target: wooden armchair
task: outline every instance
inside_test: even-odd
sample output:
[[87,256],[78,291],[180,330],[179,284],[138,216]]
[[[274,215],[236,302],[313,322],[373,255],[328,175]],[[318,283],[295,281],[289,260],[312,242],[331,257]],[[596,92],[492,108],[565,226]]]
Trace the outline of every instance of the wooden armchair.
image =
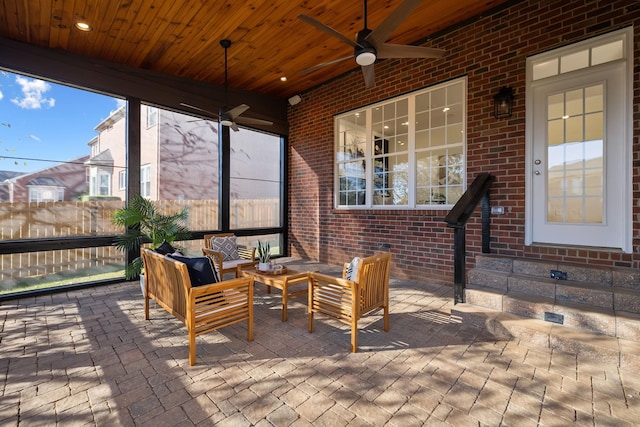
[[235,252],[233,256],[228,252],[226,253],[222,250],[218,250],[213,247],[212,238],[233,238],[236,236],[232,233],[219,233],[217,234],[208,234],[204,236],[204,246],[202,249],[203,254],[211,259],[218,271],[221,278],[227,273],[234,273],[236,278],[240,276],[238,268],[241,267],[255,264],[256,261],[255,256],[256,248],[249,246],[239,244],[235,244]]
[[143,247],[141,254],[144,261],[145,278],[144,318],[149,321],[149,298],[155,300],[159,305],[186,325],[189,345],[189,365],[196,364],[196,336],[247,320],[247,341],[253,341],[253,325],[254,321],[253,302],[254,278],[236,278],[216,283],[192,287],[191,281],[187,265],[181,262]]
[[357,323],[362,316],[379,308],[383,308],[384,324],[384,331],[389,331],[389,281],[391,253],[384,253],[361,259],[358,265],[354,281],[346,279],[349,264],[345,264],[342,278],[336,278],[323,274],[314,272],[310,273],[308,297],[308,310],[309,332],[313,332],[314,313],[323,313],[351,325],[351,352],[357,352]]

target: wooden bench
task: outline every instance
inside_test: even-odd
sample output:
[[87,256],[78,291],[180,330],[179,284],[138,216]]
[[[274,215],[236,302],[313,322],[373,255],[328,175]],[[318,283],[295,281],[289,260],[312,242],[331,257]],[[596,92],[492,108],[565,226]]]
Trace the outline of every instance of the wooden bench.
[[153,299],[167,311],[186,324],[189,338],[189,364],[194,366],[196,358],[196,336],[230,325],[247,320],[248,324],[247,338],[249,342],[253,340],[253,300],[254,278],[238,278],[208,285],[192,287],[186,264],[148,249],[141,249],[145,270],[145,286],[144,309],[145,320],[149,320],[149,298]]

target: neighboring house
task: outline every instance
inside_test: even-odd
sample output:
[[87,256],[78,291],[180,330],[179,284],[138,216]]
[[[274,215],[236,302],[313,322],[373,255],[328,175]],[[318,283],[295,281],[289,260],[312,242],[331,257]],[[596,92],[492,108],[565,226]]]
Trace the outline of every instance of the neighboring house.
[[[219,184],[218,167],[218,123],[148,106],[141,106],[141,154],[140,191],[143,196],[155,200],[184,200],[217,200]],[[127,184],[126,155],[126,133],[125,106],[112,113],[94,128],[99,134],[89,142],[91,156],[86,162],[90,184],[89,196],[113,196],[125,200]],[[232,180],[231,189],[234,198],[279,198],[278,189],[264,181],[265,171],[255,167],[255,162],[271,162],[268,164],[279,164],[278,150],[265,150],[266,138],[273,140],[273,136],[244,129],[232,135],[232,152],[236,154],[231,164],[231,176],[252,176],[251,182]],[[273,179],[278,180],[277,174]]]
[[[29,201],[36,202],[69,201],[77,199],[88,191],[84,162],[88,159],[88,155],[78,158],[38,171],[15,175],[10,178],[3,180],[3,184],[0,188],[0,201],[25,202]],[[0,172],[0,177],[4,176]]]
[[20,172],[8,171],[0,171],[0,202],[5,202],[9,201],[10,197],[10,189],[9,191],[10,184],[8,180],[15,177],[16,177],[22,174]]
[[28,193],[30,202],[59,202],[65,200],[65,191],[66,185],[56,178],[48,177],[37,177],[27,182]]

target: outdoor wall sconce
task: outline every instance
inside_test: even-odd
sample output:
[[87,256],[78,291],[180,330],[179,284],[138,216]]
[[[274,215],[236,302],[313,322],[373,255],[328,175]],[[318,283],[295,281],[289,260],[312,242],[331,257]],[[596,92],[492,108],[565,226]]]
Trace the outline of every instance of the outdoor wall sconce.
[[494,117],[497,119],[503,118],[507,118],[511,117],[512,113],[513,103],[514,98],[513,89],[505,86],[501,88],[499,92],[494,96]]

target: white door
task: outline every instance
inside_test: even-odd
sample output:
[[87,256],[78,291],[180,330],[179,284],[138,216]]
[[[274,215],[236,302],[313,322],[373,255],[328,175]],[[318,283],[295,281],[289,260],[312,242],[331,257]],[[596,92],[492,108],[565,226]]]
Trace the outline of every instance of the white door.
[[628,250],[627,225],[628,154],[625,132],[626,121],[625,64],[620,62],[574,72],[555,79],[550,83],[538,82],[531,89],[533,111],[528,176],[531,193],[531,243],[541,243],[612,248]]

